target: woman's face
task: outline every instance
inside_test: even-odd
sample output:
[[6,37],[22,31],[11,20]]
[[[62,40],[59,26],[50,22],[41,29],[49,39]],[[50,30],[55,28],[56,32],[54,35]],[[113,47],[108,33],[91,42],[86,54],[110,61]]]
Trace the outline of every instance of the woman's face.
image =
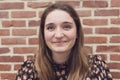
[[44,31],[45,41],[48,47],[49,47],[53,54],[56,53],[70,53],[71,50],[75,43],[76,39],[76,32],[77,34],[76,30],[76,26],[72,18],[67,12],[60,10],[55,10],[51,12],[47,15],[45,22],[45,26]]

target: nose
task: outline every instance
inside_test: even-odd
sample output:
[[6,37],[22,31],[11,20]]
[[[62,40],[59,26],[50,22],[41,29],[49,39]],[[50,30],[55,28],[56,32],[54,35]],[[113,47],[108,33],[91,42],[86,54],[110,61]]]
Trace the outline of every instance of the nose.
[[59,39],[63,37],[64,36],[63,31],[59,28],[58,27],[55,33],[55,38],[58,38]]

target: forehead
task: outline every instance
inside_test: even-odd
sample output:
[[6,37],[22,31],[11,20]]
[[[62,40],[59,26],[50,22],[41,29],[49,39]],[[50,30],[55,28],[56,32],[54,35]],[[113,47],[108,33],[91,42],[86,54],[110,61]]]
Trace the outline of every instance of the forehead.
[[55,10],[51,12],[47,15],[45,22],[45,24],[49,23],[62,22],[74,22],[72,18],[69,14],[70,13],[65,12],[67,11],[59,10]]

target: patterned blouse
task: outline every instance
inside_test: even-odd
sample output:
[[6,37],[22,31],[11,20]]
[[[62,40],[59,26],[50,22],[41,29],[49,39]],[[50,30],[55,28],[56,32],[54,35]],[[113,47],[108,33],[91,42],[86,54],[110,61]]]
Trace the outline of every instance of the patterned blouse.
[[[87,61],[91,64],[92,64],[90,68],[89,66],[89,70],[83,80],[112,80],[112,75],[111,77],[110,71],[108,67],[105,62],[105,60],[104,62],[101,58],[101,56],[95,55],[93,56],[89,56],[88,60],[90,61]],[[24,62],[24,63],[18,71],[16,78],[16,80],[40,80],[37,75],[37,71],[35,70],[34,61],[32,60],[28,60]],[[54,63],[53,65],[52,63],[53,69],[54,70],[56,74],[56,79],[54,80],[67,80],[67,75],[68,77],[69,69],[68,71],[69,64],[66,63],[62,64],[58,64]]]

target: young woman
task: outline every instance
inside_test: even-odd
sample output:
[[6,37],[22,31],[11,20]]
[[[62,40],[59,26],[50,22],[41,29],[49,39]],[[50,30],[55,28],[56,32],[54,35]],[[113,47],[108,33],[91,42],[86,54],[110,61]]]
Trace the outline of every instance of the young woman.
[[17,76],[16,75],[16,80],[112,80],[112,78],[109,69],[106,64],[101,58],[100,56],[94,55],[89,54],[85,53],[84,44],[84,40],[82,27],[80,22],[79,17],[74,9],[70,6],[66,4],[62,4],[56,3],[52,5],[45,10],[41,18],[41,22],[39,32],[39,48],[38,52],[33,60],[28,60],[24,62],[24,63],[19,70]]

